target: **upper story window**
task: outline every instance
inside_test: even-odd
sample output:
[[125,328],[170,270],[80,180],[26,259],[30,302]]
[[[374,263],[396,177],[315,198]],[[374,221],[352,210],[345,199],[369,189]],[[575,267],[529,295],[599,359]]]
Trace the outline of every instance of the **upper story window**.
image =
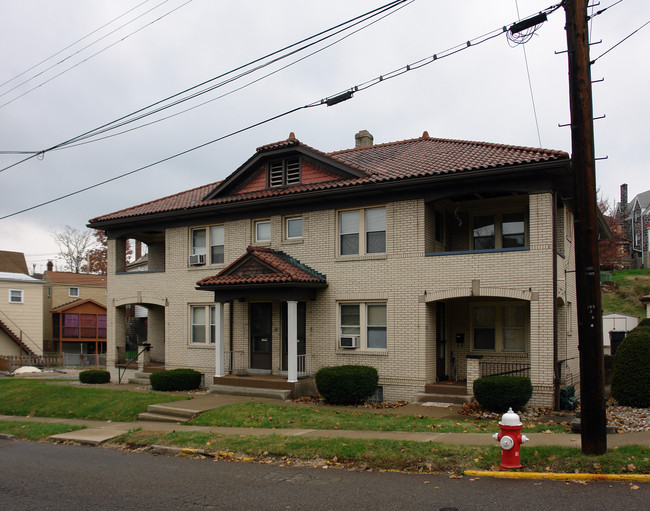
[[377,254],[386,252],[386,216],[385,207],[378,207],[355,210],[343,211],[339,212],[339,254],[343,256],[348,255]]
[[254,225],[255,235],[255,241],[265,243],[270,242],[271,238],[271,225],[270,220],[261,220],[255,221]]
[[69,296],[72,297],[78,297],[80,296],[80,292],[78,287],[69,287]]
[[206,228],[200,228],[192,229],[190,264],[194,265],[201,264],[223,264],[224,260],[224,225],[217,225]]
[[273,162],[269,164],[268,178],[269,178],[268,184],[270,188],[294,185],[301,183],[301,164],[299,158],[292,158]]
[[289,217],[285,219],[285,235],[287,240],[300,239],[303,237],[303,217]]
[[9,292],[9,302],[12,303],[24,303],[24,292],[23,290],[15,289],[10,289]]
[[472,229],[473,243],[472,248],[475,250],[486,250],[504,248],[514,248],[526,246],[525,232],[526,228],[525,216],[524,212],[509,213],[484,215],[474,216]]

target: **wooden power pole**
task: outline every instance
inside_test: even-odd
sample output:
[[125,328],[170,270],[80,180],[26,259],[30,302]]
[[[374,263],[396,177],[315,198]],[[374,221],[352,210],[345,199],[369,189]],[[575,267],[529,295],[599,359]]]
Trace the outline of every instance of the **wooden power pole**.
[[574,186],[576,271],[580,372],[581,421],[582,453],[594,455],[604,454],[607,450],[605,401],[604,396],[604,365],[599,263],[597,237],[597,208],[592,99],[588,31],[587,0],[566,0],[564,4],[566,15],[567,47],[568,51],[573,179]]

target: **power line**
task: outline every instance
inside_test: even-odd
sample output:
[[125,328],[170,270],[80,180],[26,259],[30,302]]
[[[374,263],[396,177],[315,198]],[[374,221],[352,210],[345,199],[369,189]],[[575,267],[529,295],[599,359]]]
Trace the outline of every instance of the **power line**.
[[[133,35],[150,26],[191,2],[193,0],[187,0],[186,2],[123,37],[68,68],[35,86],[12,99],[0,105],[0,109],[10,104],[73,69],[125,40]],[[69,59],[108,36],[118,31],[125,26],[133,22],[170,0],[164,0],[163,2],[130,21],[94,42],[84,47],[60,61],[35,75],[31,78],[17,85],[0,95],[0,98],[4,96],[28,82]]]
[[[296,42],[214,77],[165,98],[77,136],[43,150],[28,152],[18,152],[14,154],[29,154],[31,155],[1,169],[0,173],[16,166],[37,156],[42,157],[45,153],[106,132],[143,118],[198,96],[255,71],[276,62],[336,35],[380,14],[388,11],[407,0],[394,0],[389,3]],[[202,91],[194,92],[190,96],[179,99],[168,105],[163,104],[169,101],[236,72],[268,59],[288,50],[329,33],[334,32],[286,54],[277,57],[237,76],[211,86]],[[153,111],[147,111],[159,105],[163,105]],[[4,154],[12,153],[8,151]]]
[[[324,105],[330,106],[351,98],[355,92],[362,91],[399,76],[407,72],[419,69],[432,63],[488,41],[506,32],[508,28],[502,27],[433,55],[419,60],[357,85],[338,93],[302,106],[296,107],[222,136],[167,157],[116,176],[58,197],[1,217],[0,221],[59,201],[134,174],[208,146],[217,142],[294,113],[301,110]],[[549,13],[559,8],[561,4],[547,8]]]
[[[0,88],[24,75],[60,54],[76,45],[106,27],[135,10],[151,0],[144,0],[144,1],[96,29],[83,37],[68,45],[62,49],[37,63],[20,73],[0,84]],[[33,76],[30,80],[34,78]]]
[[638,32],[650,23],[650,20],[646,22],[627,36],[610,48],[600,55],[594,59],[590,61],[591,66],[592,65],[601,58],[608,53],[628,39]]

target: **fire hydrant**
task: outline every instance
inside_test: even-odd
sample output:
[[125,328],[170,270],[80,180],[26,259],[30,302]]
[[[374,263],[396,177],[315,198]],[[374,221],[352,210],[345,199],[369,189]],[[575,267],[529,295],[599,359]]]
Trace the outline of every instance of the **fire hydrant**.
[[523,426],[518,415],[511,408],[503,415],[499,425],[501,432],[493,434],[493,438],[500,442],[502,456],[500,464],[502,468],[521,468],[520,457],[520,445],[530,440],[525,436],[520,433]]

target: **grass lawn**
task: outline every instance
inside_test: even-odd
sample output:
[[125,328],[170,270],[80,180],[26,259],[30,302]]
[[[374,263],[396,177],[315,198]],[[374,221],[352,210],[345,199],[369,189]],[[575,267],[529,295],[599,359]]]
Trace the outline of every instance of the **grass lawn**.
[[54,384],[47,384],[47,380],[37,380],[14,378],[0,379],[0,414],[22,416],[32,416],[121,421],[128,422],[137,420],[137,414],[146,411],[148,405],[184,399],[181,397],[151,392],[145,393],[94,388],[85,388]]
[[13,435],[23,440],[29,440],[36,441],[43,440],[52,435],[64,433],[81,429],[85,429],[85,426],[79,426],[56,423],[40,423],[16,421],[0,421],[0,433]]
[[612,276],[612,280],[617,286],[610,292],[605,292],[601,294],[603,313],[616,312],[632,315],[640,317],[645,317],[645,310],[638,298],[650,294],[650,269],[637,269],[635,270],[625,270],[613,272]]
[[[285,437],[276,435],[262,436],[224,435],[178,431],[167,433],[131,431],[118,439],[132,447],[160,445],[197,449],[221,459],[237,461],[280,462],[285,464],[306,463],[316,466],[342,466],[375,470],[384,469],[423,472],[447,472],[460,473],[465,470],[495,470],[500,463],[500,449],[498,445],[486,447],[403,441]],[[650,446],[628,446],[610,449],[604,456],[584,456],[580,449],[574,448],[542,446],[531,448],[522,448],[522,470],[531,472],[594,473],[617,473],[650,474]]]
[[[491,420],[431,418],[413,415],[406,416],[386,413],[373,413],[366,411],[321,409],[313,407],[252,403],[239,403],[208,411],[192,420],[189,424],[196,425],[228,427],[309,429],[325,429],[420,432],[493,433],[498,432],[497,420]],[[525,432],[541,432],[566,433],[568,429],[564,425],[543,423],[529,423],[525,425]]]

